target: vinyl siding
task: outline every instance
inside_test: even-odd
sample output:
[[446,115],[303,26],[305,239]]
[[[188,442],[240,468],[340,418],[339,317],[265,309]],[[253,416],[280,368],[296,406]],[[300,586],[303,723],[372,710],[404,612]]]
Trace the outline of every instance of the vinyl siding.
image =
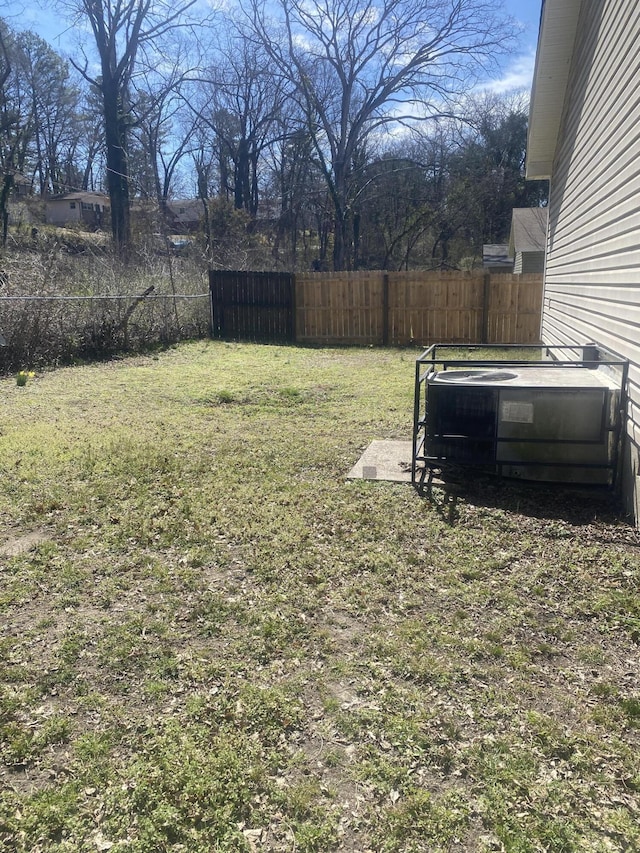
[[68,201],[55,202],[47,203],[46,210],[46,219],[48,223],[56,225],[63,225],[67,223],[80,221],[81,215],[80,203],[76,202],[74,208],[71,208],[69,200]]
[[527,274],[542,273],[544,270],[544,252],[517,252],[515,257],[514,268],[514,273],[522,273]]
[[623,478],[630,506],[640,515],[640,334],[640,54],[637,49],[640,33],[640,4],[635,0],[585,0],[582,8],[558,147],[556,151],[550,191],[549,243],[547,252],[542,333],[545,343],[582,343],[593,341],[630,361],[627,467]]

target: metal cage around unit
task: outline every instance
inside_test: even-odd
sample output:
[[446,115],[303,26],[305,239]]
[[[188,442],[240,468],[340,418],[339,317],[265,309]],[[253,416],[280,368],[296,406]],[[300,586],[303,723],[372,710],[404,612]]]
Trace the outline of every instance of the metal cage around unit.
[[420,489],[435,469],[460,468],[481,469],[509,478],[542,482],[615,487],[624,414],[628,363],[593,344],[581,346],[459,346],[439,344],[427,348],[416,361],[415,376],[412,466],[412,483]]

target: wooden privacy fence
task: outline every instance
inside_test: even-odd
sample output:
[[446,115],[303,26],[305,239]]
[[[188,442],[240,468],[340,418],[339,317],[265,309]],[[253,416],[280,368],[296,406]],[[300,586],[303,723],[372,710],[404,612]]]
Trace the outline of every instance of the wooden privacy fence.
[[209,275],[211,299],[211,326],[213,336],[225,339],[246,339],[262,341],[295,341],[295,284],[293,275],[288,273],[210,271]]
[[443,343],[534,344],[539,342],[542,301],[542,277],[539,273],[521,275],[432,271],[276,274],[266,273],[231,273],[214,271],[210,275],[213,335],[222,338],[326,344],[397,345]]

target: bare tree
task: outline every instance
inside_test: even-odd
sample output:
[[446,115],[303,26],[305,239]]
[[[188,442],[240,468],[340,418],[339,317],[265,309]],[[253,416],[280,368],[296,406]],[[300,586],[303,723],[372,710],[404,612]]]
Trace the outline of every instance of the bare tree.
[[173,178],[180,163],[191,151],[194,145],[194,135],[197,121],[192,112],[187,110],[181,90],[186,74],[181,66],[179,54],[167,73],[146,72],[135,82],[136,102],[133,108],[135,119],[134,132],[150,169],[152,187],[146,187],[146,195],[155,197],[161,211],[166,215],[166,204],[171,191]]
[[[476,245],[505,242],[508,238],[513,208],[535,206],[546,202],[548,186],[546,181],[525,181],[525,159],[528,123],[528,98],[521,91],[504,95],[481,93],[469,99],[467,110],[468,123],[462,128],[458,156],[451,161],[452,177],[463,185],[460,194],[464,196],[469,213],[473,213],[476,220]],[[467,220],[473,218],[467,213]]]
[[2,246],[6,245],[8,232],[9,210],[9,199],[14,187],[16,173],[23,170],[26,162],[28,149],[33,137],[33,110],[27,89],[22,84],[21,76],[17,71],[17,60],[20,54],[14,35],[0,18],[0,168],[1,172],[0,201],[0,226],[2,233]]
[[[353,226],[354,160],[366,139],[387,124],[455,116],[459,111],[460,97],[471,89],[508,46],[513,33],[510,20],[497,17],[498,5],[488,0],[267,0],[247,0],[246,12],[255,38],[264,46],[276,71],[293,79],[313,139],[316,159],[325,177],[333,203],[335,222],[333,268],[342,269],[350,263],[350,245]],[[276,9],[277,19],[269,15],[271,9]]]
[[130,242],[130,180],[127,157],[129,132],[131,123],[131,84],[140,52],[153,53],[163,36],[184,23],[186,12],[196,4],[196,0],[76,0],[63,0],[67,8],[72,7],[79,18],[89,20],[100,62],[100,74],[94,74],[87,58],[83,64],[73,63],[86,80],[100,90],[104,120],[108,192],[110,197],[112,230],[115,246],[122,255],[126,255]]
[[217,142],[220,172],[220,188],[222,193],[233,197],[234,206],[247,212],[253,219],[256,215],[259,201],[259,163],[264,151],[274,142],[274,135],[281,132],[278,122],[291,84],[283,79],[277,70],[269,67],[269,57],[262,46],[250,41],[244,33],[232,24],[221,30],[216,51],[218,58],[198,81],[198,94],[190,99],[190,105],[200,123],[210,129]]
[[104,136],[104,122],[102,116],[100,93],[94,87],[90,87],[84,93],[79,118],[79,124],[80,136],[73,160],[69,162],[67,184],[86,191],[104,190],[102,177],[106,174]]
[[326,184],[313,161],[313,142],[297,114],[290,109],[280,117],[281,134],[276,144],[271,146],[269,151],[270,183],[270,206],[275,222],[272,250],[272,255],[277,265],[296,270],[301,262],[305,269],[312,265],[317,269],[325,269],[328,229],[331,216],[327,216],[327,193]]
[[2,221],[2,245],[6,246],[8,223],[8,198],[13,186],[13,144],[5,145],[5,136],[11,139],[14,121],[9,105],[9,101],[5,88],[11,74],[11,55],[6,43],[7,39],[0,21],[0,135],[3,173],[2,178],[2,185],[0,189],[0,217]]
[[69,152],[75,149],[78,141],[80,92],[71,80],[68,65],[45,41],[30,31],[26,31],[15,37],[19,51],[17,57],[17,70],[29,95],[33,120],[34,169],[38,177],[41,195],[59,192],[66,184],[65,175]]
[[369,164],[364,172],[366,178],[359,201],[359,212],[362,222],[360,230],[361,258],[365,265],[383,269],[408,268],[411,254],[422,236],[431,226],[433,218],[433,207],[431,203],[431,183],[427,170],[422,163],[412,160],[407,146],[403,145],[384,153],[382,158]]

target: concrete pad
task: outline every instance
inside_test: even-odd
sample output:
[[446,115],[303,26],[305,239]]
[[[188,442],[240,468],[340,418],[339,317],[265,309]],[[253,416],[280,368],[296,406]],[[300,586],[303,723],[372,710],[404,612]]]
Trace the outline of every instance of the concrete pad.
[[347,479],[367,479],[397,482],[411,482],[412,441],[384,440],[373,440],[358,461],[347,475]]

